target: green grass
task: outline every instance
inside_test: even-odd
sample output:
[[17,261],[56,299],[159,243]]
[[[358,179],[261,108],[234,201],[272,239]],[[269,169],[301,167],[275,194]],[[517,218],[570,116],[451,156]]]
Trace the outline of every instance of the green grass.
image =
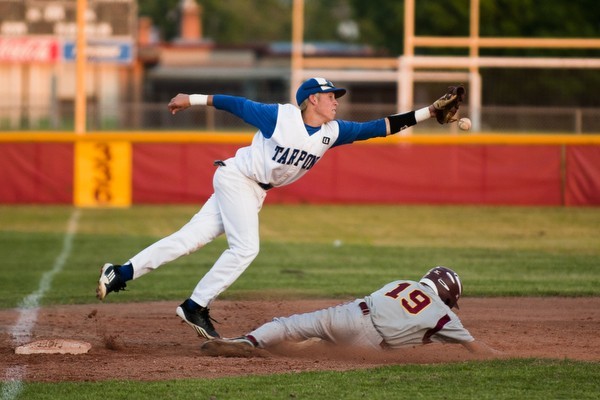
[[272,376],[254,376],[223,378],[208,380],[187,380],[148,382],[143,384],[127,381],[98,382],[85,384],[68,382],[55,384],[28,383],[21,396],[30,400],[45,399],[169,399],[245,399],[252,400],[281,399],[346,399],[478,399],[526,399],[530,400],[563,399],[596,399],[600,386],[598,382],[597,364],[556,360],[521,359],[512,361],[471,362],[467,363],[434,365],[402,365],[343,372],[314,372],[283,374]]
[[[266,205],[261,213],[261,252],[253,264],[220,298],[224,299],[261,298],[351,297],[366,294],[390,280],[402,278],[417,279],[431,266],[446,265],[458,271],[465,283],[465,296],[595,296],[600,294],[597,277],[600,252],[600,210],[594,208],[372,206],[294,206]],[[82,209],[72,251],[62,272],[55,277],[51,290],[42,300],[44,305],[94,302],[94,285],[100,265],[106,261],[123,262],[148,245],[178,229],[198,210],[190,206],[140,206],[129,209]],[[0,307],[15,307],[23,297],[35,290],[43,273],[51,268],[62,247],[68,219],[73,211],[71,207],[1,207],[0,252],[4,279],[0,280]],[[129,284],[128,296],[116,296],[110,301],[121,302],[184,298],[226,247],[226,239],[220,238],[196,253],[179,259]]]
[[[600,208],[426,206],[294,206],[266,205],[261,213],[261,253],[252,265],[220,298],[224,299],[350,297],[368,294],[390,280],[402,278],[417,279],[432,265],[448,265],[458,271],[465,284],[465,296],[598,296],[598,260],[600,256]],[[598,363],[535,359],[457,363],[446,365],[402,365],[358,371],[291,374],[200,380],[186,380],[155,382],[63,383],[53,384],[25,383],[19,398],[36,399],[165,398],[236,399],[303,398],[307,399],[402,398],[529,399],[596,398],[598,391]],[[51,288],[42,299],[42,305],[95,303],[94,291],[99,266],[106,261],[123,262],[146,246],[178,229],[198,210],[191,206],[137,206],[129,209],[82,209],[70,253],[61,272],[54,277]],[[24,298],[37,290],[40,280],[54,265],[63,246],[67,224],[75,209],[61,206],[0,206],[0,254],[2,261],[0,287],[0,308],[17,307]],[[128,284],[127,296],[114,296],[110,302],[128,302],[154,300],[180,300],[187,297],[197,282],[226,247],[225,238],[220,238],[201,250]]]

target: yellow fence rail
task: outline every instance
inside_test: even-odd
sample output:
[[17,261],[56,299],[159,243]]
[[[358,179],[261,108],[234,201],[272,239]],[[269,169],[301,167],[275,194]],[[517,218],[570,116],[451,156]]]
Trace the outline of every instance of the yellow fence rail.
[[[29,132],[5,132],[0,134],[0,143],[15,142],[45,142],[50,143],[71,142],[124,141],[135,143],[202,143],[247,144],[251,142],[253,132],[226,131],[195,131],[191,132],[171,131],[159,131],[137,132],[124,131],[100,132],[89,132],[83,135],[78,135],[71,132]],[[433,134],[421,133],[413,135],[395,135],[390,137],[360,142],[360,144],[398,144],[402,143],[426,145],[455,144],[466,144],[537,145],[600,145],[600,134],[525,134],[513,132],[504,132],[489,134],[482,133],[472,134],[467,133],[453,134]]]

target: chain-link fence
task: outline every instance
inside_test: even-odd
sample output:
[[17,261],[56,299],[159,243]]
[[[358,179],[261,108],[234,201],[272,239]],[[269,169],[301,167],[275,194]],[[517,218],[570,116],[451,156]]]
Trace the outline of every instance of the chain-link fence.
[[[156,130],[231,130],[250,131],[254,129],[232,114],[209,107],[199,107],[190,109],[173,116],[164,103],[120,104],[114,107],[101,107],[92,103],[87,106],[87,130],[92,131],[121,130],[133,131]],[[482,132],[548,133],[600,134],[600,108],[540,107],[515,107],[487,106],[482,108]],[[58,104],[51,108],[31,107],[24,109],[0,109],[0,130],[30,130],[57,131],[72,130],[74,117],[72,104]],[[365,121],[396,113],[396,105],[387,103],[346,103],[339,106],[337,118],[356,121]],[[426,132],[447,132],[448,128],[432,120],[430,123],[422,123],[413,128],[413,133]],[[464,116],[468,116],[468,107],[463,107],[460,112]]]

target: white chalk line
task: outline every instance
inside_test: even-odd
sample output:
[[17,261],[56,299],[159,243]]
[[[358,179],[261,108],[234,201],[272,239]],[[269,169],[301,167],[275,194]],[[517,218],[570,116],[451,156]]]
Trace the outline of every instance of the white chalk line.
[[[15,325],[11,327],[10,332],[13,339],[13,343],[17,346],[24,344],[30,341],[33,329],[36,323],[38,314],[40,301],[43,297],[50,289],[54,276],[61,272],[72,250],[73,240],[76,234],[81,211],[76,208],[71,214],[63,241],[63,244],[61,252],[54,262],[52,269],[44,273],[40,281],[38,289],[24,298],[18,307],[19,312],[19,316]],[[7,369],[1,394],[3,400],[11,400],[17,398],[23,388],[22,379],[26,372],[26,366],[12,366]]]

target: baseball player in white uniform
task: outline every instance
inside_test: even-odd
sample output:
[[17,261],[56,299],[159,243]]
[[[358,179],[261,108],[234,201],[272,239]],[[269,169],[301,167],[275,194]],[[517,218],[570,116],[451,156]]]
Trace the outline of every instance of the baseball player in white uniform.
[[407,280],[399,280],[391,282],[366,297],[333,307],[312,312],[277,318],[261,326],[244,336],[230,339],[216,339],[205,342],[200,348],[209,355],[234,354],[238,350],[242,353],[251,348],[261,348],[268,349],[283,342],[299,342],[316,338],[335,344],[375,349],[394,349],[437,342],[442,343],[460,343],[472,352],[497,354],[499,352],[481,342],[474,339],[451,308],[458,307],[457,302],[462,292],[462,284],[458,275],[450,268],[439,266],[428,271],[419,282]]
[[418,110],[360,123],[335,119],[339,98],[347,91],[322,78],[310,78],[297,89],[296,98],[299,107],[291,104],[263,104],[240,97],[227,95],[177,94],[167,106],[173,115],[192,106],[211,106],[232,113],[258,129],[250,145],[239,149],[232,158],[215,161],[216,170],[213,180],[214,192],[197,214],[179,230],[144,249],[122,265],[107,263],[102,266],[96,292],[98,299],[103,300],[107,294],[125,289],[127,281],[138,278],[173,260],[196,251],[222,234],[226,234],[229,248],[225,250],[196,286],[191,296],[176,309],[177,315],[194,328],[199,335],[209,339],[219,337],[209,317],[209,305],[239,277],[259,253],[259,212],[269,189],[292,183],[308,172],[330,148],[356,141],[385,136],[396,133],[419,122],[435,117],[440,123],[452,122],[464,95],[462,86],[453,87],[432,105]]

